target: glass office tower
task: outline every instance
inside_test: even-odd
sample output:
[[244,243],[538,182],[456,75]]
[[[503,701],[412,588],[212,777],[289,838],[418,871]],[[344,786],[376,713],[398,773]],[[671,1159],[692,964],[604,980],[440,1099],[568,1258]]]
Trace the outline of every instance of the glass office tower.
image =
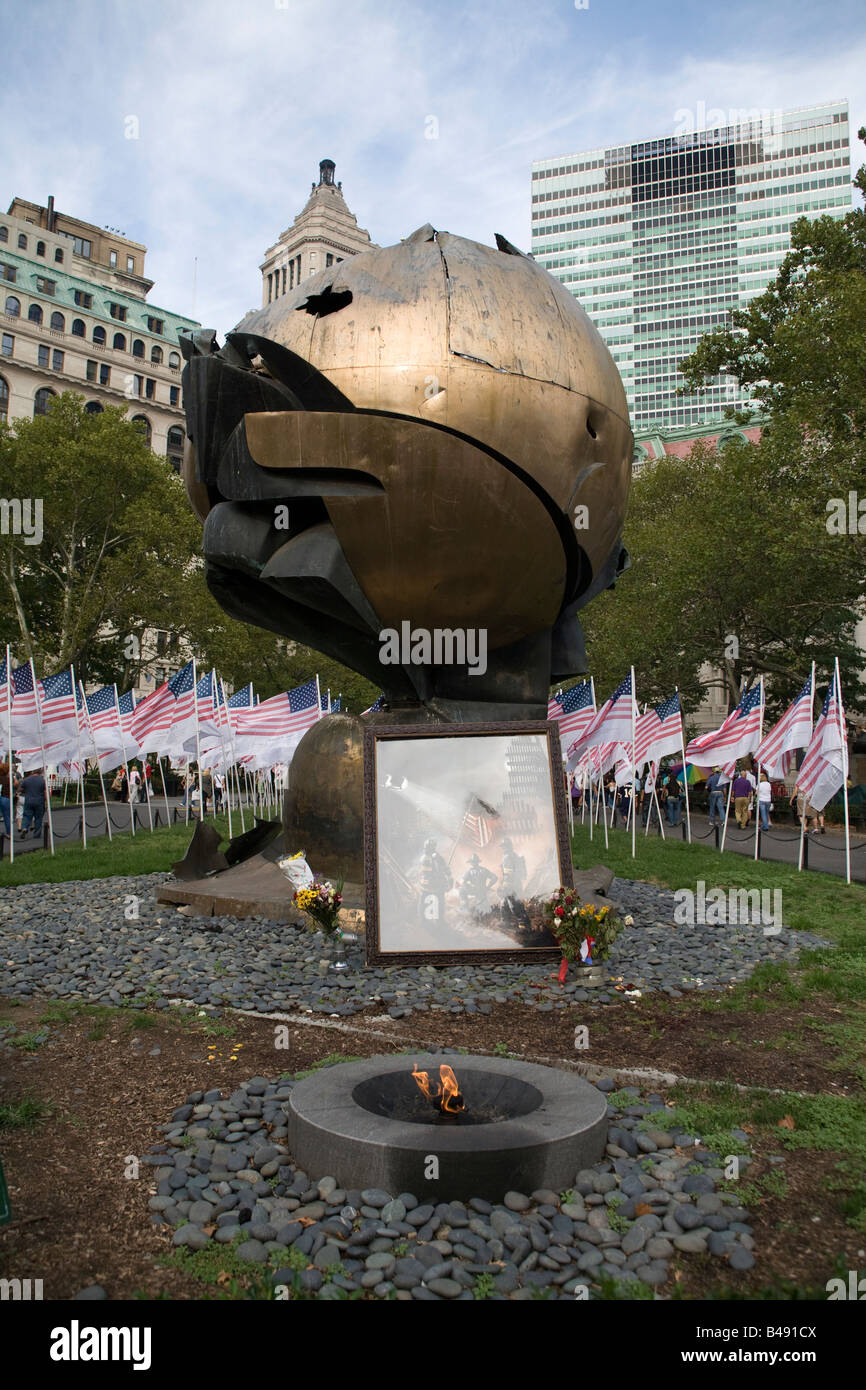
[[731,377],[717,376],[703,395],[675,395],[683,380],[676,368],[703,334],[724,322],[728,310],[744,305],[770,283],[790,246],[790,227],[799,217],[842,216],[852,208],[848,103],[844,101],[786,111],[729,113],[732,124],[536,162],[532,167],[532,254],[578,298],[607,343],[622,375],[636,434],[649,428],[701,425],[721,418],[726,407],[745,405],[748,396]]

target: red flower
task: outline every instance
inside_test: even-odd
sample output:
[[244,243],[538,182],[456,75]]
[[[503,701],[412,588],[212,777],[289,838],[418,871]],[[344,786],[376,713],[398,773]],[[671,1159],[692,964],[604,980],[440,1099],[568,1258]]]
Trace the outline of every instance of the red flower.
[[554,915],[561,918],[564,914],[564,910],[561,906],[554,909]]
[[570,895],[565,897],[565,904],[570,905],[574,902],[573,896]]

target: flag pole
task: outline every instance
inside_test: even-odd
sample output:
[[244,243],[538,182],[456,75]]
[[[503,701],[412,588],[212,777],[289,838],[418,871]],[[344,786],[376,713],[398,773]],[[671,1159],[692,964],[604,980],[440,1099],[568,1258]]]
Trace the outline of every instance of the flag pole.
[[12,678],[11,655],[8,643],[6,649],[6,691],[7,713],[8,760],[9,772],[10,830],[9,834],[10,846],[10,864],[14,862],[15,799],[14,776],[14,761],[12,739],[11,706]]
[[[757,775],[755,794],[755,810],[756,822],[755,829],[754,860],[758,861],[759,841],[760,811],[759,789],[760,785],[761,767],[760,763],[756,761]],[[764,677],[761,676],[761,700],[758,747],[763,739],[765,703],[765,690]]]
[[[78,752],[79,774],[81,793],[82,823],[82,835],[83,849],[87,849],[86,824],[86,808],[84,778],[84,763],[81,745],[80,724],[76,707],[75,714]],[[75,697],[76,685],[74,671],[74,665],[70,664],[70,671],[73,694],[73,702],[75,705]]]
[[197,694],[197,669],[194,655],[192,661],[192,675],[194,704],[196,757],[200,799],[199,803],[200,819],[204,823],[205,817],[203,779],[201,763]]
[[691,829],[688,775],[685,751],[682,707],[679,698],[678,686],[674,686],[680,707],[679,712],[680,736],[682,759],[682,768],[686,809],[687,842],[691,844]]
[[[227,765],[226,751],[221,718],[218,723],[223,761],[223,769],[224,773],[223,788],[226,797],[228,817],[229,839],[233,838],[231,802],[231,794],[230,771]],[[217,696],[218,689],[216,673],[212,667],[213,697]]]
[[43,764],[42,771],[46,789],[46,803],[49,832],[50,853],[53,857],[55,852],[53,826],[53,821],[51,813],[51,792],[50,781],[47,774],[47,767],[39,685],[35,673],[34,663],[31,656],[29,662],[35,698],[40,742]]
[[[720,847],[720,852],[724,852],[727,827],[728,822],[731,798],[732,788],[734,777],[732,775],[729,781],[729,788],[724,821],[722,837]],[[736,773],[736,759],[735,761],[734,773]]]
[[130,822],[130,827],[133,837],[135,834],[135,820],[132,803],[129,799],[130,793],[129,768],[126,754],[124,734],[121,715],[119,707],[119,699],[116,682],[113,685],[115,700],[115,704],[118,720],[120,743],[127,788],[127,803],[129,808]]
[[227,721],[229,741],[231,750],[236,789],[238,794],[239,810],[241,821],[242,833],[246,833],[243,803],[243,797],[239,775],[234,733],[224,686],[221,682],[220,689],[222,697],[223,707]]
[[840,738],[840,746],[842,758],[842,782],[844,813],[846,857],[846,883],[851,884],[850,832],[849,819],[849,808],[847,787],[848,773],[848,752],[845,722],[842,704],[839,662],[838,655],[835,660],[835,674],[837,703]]
[[171,823],[171,817],[167,794],[166,783],[164,773],[164,768],[161,759],[161,755],[157,753],[157,761],[160,772],[163,787],[164,801],[166,811],[167,823],[169,826]]
[[[815,663],[813,659],[812,663],[810,689],[810,743],[811,741],[811,730],[814,726],[815,677]],[[798,862],[798,871],[802,871],[803,867],[804,852],[805,818],[801,816],[800,821],[800,830],[801,828]],[[795,782],[795,794],[798,786],[798,778]]]
[[[634,666],[630,670],[630,692],[631,714],[632,744],[632,770],[633,774],[632,787],[632,804],[634,801],[634,788],[637,777],[636,756],[636,724],[635,713],[636,707]],[[636,857],[636,818],[632,816],[632,858]]]
[[83,683],[79,681],[79,686],[87,723],[94,751],[106,817],[106,825],[109,843],[112,839],[110,818],[102,771],[99,761],[99,751],[97,747],[84,689]]

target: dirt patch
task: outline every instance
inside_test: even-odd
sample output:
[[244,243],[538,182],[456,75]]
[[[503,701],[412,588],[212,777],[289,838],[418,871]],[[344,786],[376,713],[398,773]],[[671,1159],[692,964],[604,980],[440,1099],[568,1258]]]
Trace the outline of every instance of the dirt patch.
[[[833,1065],[833,1056],[816,1029],[823,1023],[838,1023],[845,1013],[820,999],[811,1000],[807,1019],[801,1006],[775,1006],[767,1012],[740,1011],[702,1012],[686,1001],[662,1004],[644,1000],[600,1007],[579,1006],[546,1014],[519,1004],[496,1005],[490,1015],[419,1014],[393,1022],[393,1030],[414,1041],[490,1052],[497,1048],[585,1062],[608,1068],[647,1068],[705,1080],[731,1081],[767,1088],[849,1095],[863,1093],[858,1077]],[[589,1047],[575,1051],[575,1028],[586,1024]]]
[[110,1010],[43,1025],[38,1022],[50,1005],[0,1006],[0,1015],[15,1024],[16,1036],[48,1030],[48,1041],[31,1053],[7,1046],[0,1050],[0,1094],[7,1105],[31,1095],[50,1104],[53,1112],[30,1129],[3,1130],[0,1145],[13,1213],[13,1223],[0,1228],[0,1269],[4,1277],[42,1278],[45,1299],[68,1299],[88,1284],[101,1284],[112,1299],[130,1299],[139,1291],[148,1297],[201,1298],[202,1286],[179,1271],[155,1266],[168,1247],[165,1238],[150,1224],[147,1203],[153,1177],[145,1165],[138,1180],[125,1177],[129,1156],[141,1156],[159,1137],[157,1129],[192,1090],[220,1087],[229,1092],[240,1079],[299,1071],[331,1053],[366,1055],[389,1049],[376,1040],[319,1028],[289,1029],[289,1049],[275,1049],[274,1022],[232,1016],[232,1036],[207,1034],[157,1013],[147,1015],[154,1025],[145,1027],[137,1011]]

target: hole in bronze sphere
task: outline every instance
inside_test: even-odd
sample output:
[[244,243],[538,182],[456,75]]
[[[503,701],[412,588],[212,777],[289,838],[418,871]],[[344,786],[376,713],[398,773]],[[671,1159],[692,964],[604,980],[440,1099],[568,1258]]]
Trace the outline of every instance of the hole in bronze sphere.
[[589,434],[593,439],[597,439],[597,432],[589,418],[587,418],[586,427]]

